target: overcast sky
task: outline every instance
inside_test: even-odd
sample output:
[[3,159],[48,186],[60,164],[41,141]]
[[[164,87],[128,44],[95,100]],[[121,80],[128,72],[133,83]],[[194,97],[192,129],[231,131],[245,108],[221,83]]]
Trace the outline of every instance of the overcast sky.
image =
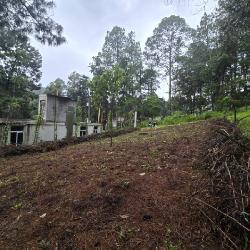
[[[167,0],[55,0],[56,6],[53,12],[55,20],[64,27],[64,35],[67,39],[67,43],[57,47],[48,47],[35,42],[32,43],[42,53],[43,63],[42,69],[43,75],[41,81],[42,85],[45,86],[52,81],[59,77],[66,81],[70,73],[74,71],[91,76],[88,66],[92,59],[101,49],[107,31],[112,29],[113,26],[117,25],[125,28],[127,32],[131,30],[135,32],[137,40],[141,42],[141,46],[143,50],[147,37],[151,36],[154,28],[159,24],[162,18],[172,15],[178,15],[185,18],[187,23],[192,27],[196,27],[199,23],[204,11],[202,5],[203,2],[207,1],[206,8],[206,12],[211,12],[215,6],[215,0],[172,0],[177,3],[171,5],[167,4]],[[165,91],[166,87],[163,82],[158,92],[159,96],[166,97]]]

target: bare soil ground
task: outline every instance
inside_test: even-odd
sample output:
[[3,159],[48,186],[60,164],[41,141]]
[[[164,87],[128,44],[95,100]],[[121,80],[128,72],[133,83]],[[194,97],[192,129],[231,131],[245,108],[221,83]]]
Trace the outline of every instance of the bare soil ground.
[[52,152],[18,156],[0,159],[0,249],[167,249],[174,245],[182,249],[216,249],[216,240],[207,232],[208,228],[206,223],[192,206],[189,199],[192,195],[191,187],[193,182],[200,178],[200,173],[193,169],[193,164],[200,152],[200,146],[210,128],[207,123],[202,122],[153,130],[144,130],[114,138],[114,145],[110,148],[108,139],[71,146]]

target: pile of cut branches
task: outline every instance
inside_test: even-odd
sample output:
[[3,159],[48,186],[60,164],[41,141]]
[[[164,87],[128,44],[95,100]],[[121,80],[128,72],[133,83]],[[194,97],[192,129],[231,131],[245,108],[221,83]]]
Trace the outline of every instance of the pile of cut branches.
[[222,237],[222,249],[232,248],[239,249],[250,249],[250,232],[250,157],[249,140],[243,136],[236,125],[225,120],[216,120],[211,125],[211,132],[204,143],[204,148],[198,162],[198,167],[204,171],[204,178],[194,185],[195,190],[193,194],[194,202],[198,207],[201,214],[207,221],[211,223],[211,229],[215,231],[217,236]]

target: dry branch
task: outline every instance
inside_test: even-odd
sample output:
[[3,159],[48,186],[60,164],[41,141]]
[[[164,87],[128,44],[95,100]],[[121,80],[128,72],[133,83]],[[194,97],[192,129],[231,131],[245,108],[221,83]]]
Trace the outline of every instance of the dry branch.
[[[250,230],[249,222],[250,210],[250,182],[249,172],[250,168],[250,157],[249,140],[243,136],[235,124],[229,122],[224,120],[219,120],[211,124],[211,131],[204,142],[203,149],[198,161],[198,166],[203,169],[204,177],[205,180],[203,189],[195,196],[195,200],[199,202],[199,206],[202,206],[205,214],[209,213],[209,217],[215,224],[220,225],[220,229],[225,233],[226,231],[227,238],[222,232],[223,237],[231,242],[231,241],[240,246],[237,248],[247,249],[248,241],[248,237]],[[201,186],[196,186],[194,192]],[[204,194],[207,200],[204,202]]]
[[229,218],[243,228],[247,231],[250,232],[250,229],[246,227],[234,218],[220,210],[215,207],[211,205],[210,205],[204,201],[201,200],[197,198],[195,198],[196,200],[213,209],[220,213]]
[[212,219],[201,210],[200,211],[213,225],[222,233],[224,237],[228,239],[230,242],[235,248],[236,249],[238,249],[237,245],[233,242],[229,236],[216,224]]

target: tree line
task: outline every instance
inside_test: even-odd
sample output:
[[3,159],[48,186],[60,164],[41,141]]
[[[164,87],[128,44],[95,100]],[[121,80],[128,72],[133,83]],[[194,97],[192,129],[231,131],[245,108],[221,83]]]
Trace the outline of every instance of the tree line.
[[[80,120],[84,121],[87,116],[87,105],[91,105],[91,120],[106,123],[116,117],[124,117],[124,125],[129,125],[132,121],[134,112],[137,111],[139,120],[169,115],[176,111],[181,111],[185,113],[200,113],[206,110],[222,110],[227,108],[236,110],[237,107],[249,105],[250,96],[249,89],[250,39],[250,1],[238,0],[219,0],[217,9],[211,14],[204,13],[199,25],[196,29],[189,27],[185,20],[177,15],[163,18],[147,40],[143,51],[133,31],[127,32],[124,28],[116,26],[107,32],[101,51],[92,60],[89,66],[93,78],[74,72],[70,75],[66,83],[60,77],[46,87],[45,93],[65,95],[77,100],[77,114]],[[28,35],[33,34],[40,42],[58,46],[66,40],[62,35],[62,27],[49,18],[47,11],[55,6],[49,1],[42,0],[38,1],[2,1],[6,5],[4,10],[0,9],[1,26],[0,51],[0,116],[26,117],[31,116],[35,106],[35,90],[41,77],[41,56],[37,50],[30,45]],[[157,96],[156,91],[159,87],[160,82],[165,82],[164,91],[168,93],[168,101]],[[19,18],[20,13],[14,15],[16,8],[21,8],[23,15]],[[4,23],[2,19],[6,16],[8,17]]]

